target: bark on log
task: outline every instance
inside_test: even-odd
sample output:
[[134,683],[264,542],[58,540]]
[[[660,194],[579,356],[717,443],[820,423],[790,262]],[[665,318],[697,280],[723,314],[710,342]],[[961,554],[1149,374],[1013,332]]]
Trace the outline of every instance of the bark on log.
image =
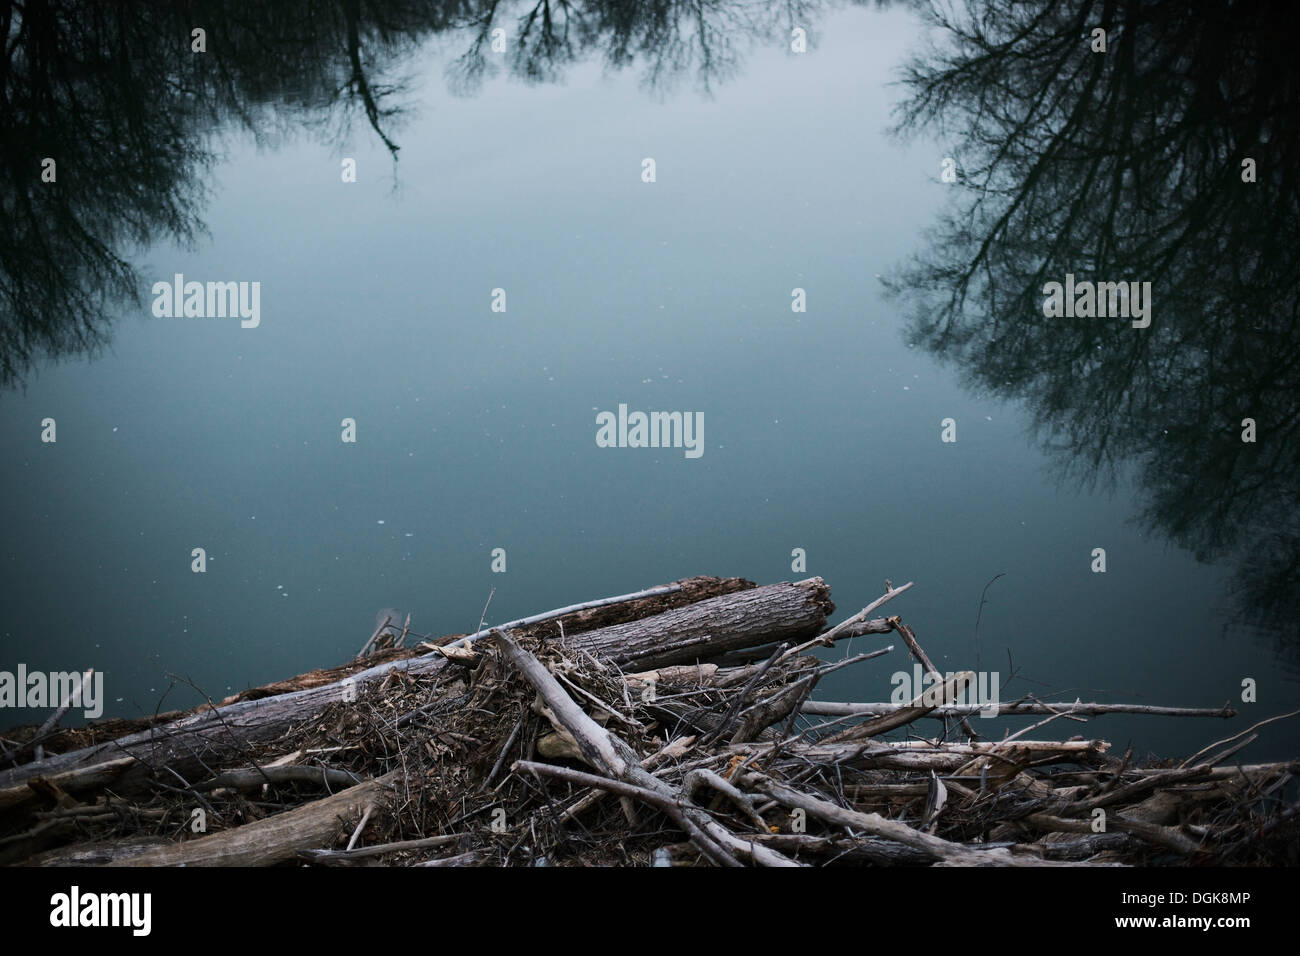
[[102,866],[117,861],[123,861],[156,848],[174,845],[162,837],[129,837],[124,839],[69,845],[53,849],[22,859],[20,866],[60,867],[67,866],[83,867]]
[[827,585],[818,577],[799,582],[775,584],[714,598],[655,616],[581,634],[581,646],[599,656],[641,671],[717,657],[731,650],[763,644],[803,640],[814,636],[825,626],[826,616],[834,611]]
[[108,758],[58,772],[52,772],[53,759],[19,767],[35,767],[38,771],[27,776],[18,782],[0,787],[0,812],[24,803],[37,795],[37,791],[31,784],[43,781],[67,793],[74,793],[106,785],[136,764],[135,758],[128,756],[114,756],[109,753]]
[[385,802],[389,785],[397,774],[390,774],[358,785],[337,794],[261,820],[194,840],[149,850],[122,860],[113,861],[109,866],[264,866],[291,860],[301,850],[326,846],[348,833],[356,821]]
[[571,635],[661,613],[717,596],[756,588],[754,583],[742,578],[721,578],[702,576],[675,581],[671,584],[615,597],[586,602],[516,620],[508,623],[482,629],[464,638],[467,643],[486,636],[494,629],[513,634],[516,638],[558,633],[557,620],[563,624],[564,634]]

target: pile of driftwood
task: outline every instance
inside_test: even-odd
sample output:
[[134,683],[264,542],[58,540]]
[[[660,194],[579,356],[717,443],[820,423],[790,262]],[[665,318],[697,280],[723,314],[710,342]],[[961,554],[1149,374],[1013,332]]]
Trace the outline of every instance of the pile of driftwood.
[[33,865],[573,865],[1022,865],[1160,863],[1295,863],[1299,818],[1282,794],[1300,761],[1246,765],[1228,762],[1254,736],[1244,731],[1180,763],[1144,768],[1094,737],[1045,740],[1039,729],[1112,712],[1231,717],[1232,711],[1020,699],[995,703],[999,715],[1043,718],[994,741],[977,731],[1006,725],[951,702],[972,674],[938,675],[930,690],[905,703],[830,703],[811,699],[823,675],[890,655],[893,645],[828,661],[811,652],[863,635],[895,635],[902,643],[892,669],[935,668],[909,627],[876,611],[912,586],[896,587],[834,628],[828,587],[819,578],[759,587],[740,579],[701,578],[567,608],[475,633],[405,646],[410,628],[386,621],[352,662],[196,708],[135,721],[107,720],[76,729],[22,728],[0,735],[13,765],[0,769],[0,862]]

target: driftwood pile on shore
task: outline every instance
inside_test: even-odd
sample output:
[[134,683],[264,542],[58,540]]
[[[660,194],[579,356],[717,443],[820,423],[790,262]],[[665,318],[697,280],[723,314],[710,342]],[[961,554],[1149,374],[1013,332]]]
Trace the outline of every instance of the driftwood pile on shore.
[[[1021,699],[994,704],[999,715],[1043,717],[1015,734],[982,739],[1005,725],[951,702],[973,674],[938,675],[933,687],[905,704],[889,703],[888,675],[861,677],[881,688],[879,704],[812,701],[822,676],[845,667],[935,670],[916,636],[900,618],[876,613],[911,585],[894,588],[834,628],[829,589],[820,578],[758,587],[744,580],[701,577],[529,618],[474,634],[404,646],[410,626],[380,628],[353,662],[185,711],[53,731],[24,728],[0,734],[5,752],[45,758],[0,768],[0,863],[35,865],[841,865],[1294,864],[1300,817],[1283,796],[1300,760],[1248,765],[1230,762],[1252,735],[1241,732],[1180,763],[1144,768],[1092,736],[1046,739],[1042,727],[1070,728],[1097,714],[1119,712],[1227,718],[1233,711]],[[897,637],[898,643],[828,662],[812,652],[864,634]]]

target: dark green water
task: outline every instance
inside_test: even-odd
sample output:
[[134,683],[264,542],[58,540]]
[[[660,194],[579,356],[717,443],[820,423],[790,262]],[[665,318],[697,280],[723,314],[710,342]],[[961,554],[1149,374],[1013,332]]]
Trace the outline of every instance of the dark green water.
[[[1295,80],[1270,61],[1202,88],[1199,34],[1135,21],[1137,68],[1093,69],[1085,39],[1062,44],[1054,70],[989,66],[974,90],[952,87],[945,128],[889,132],[915,90],[897,80],[929,31],[913,6],[751,4],[580,5],[567,34],[534,20],[519,52],[528,6],[497,12],[508,52],[479,47],[486,70],[472,90],[475,5],[378,4],[385,26],[346,2],[319,15],[272,3],[236,31],[221,4],[212,5],[207,53],[188,50],[189,19],[136,10],[129,18],[130,70],[113,64],[113,13],[46,30],[86,73],[57,78],[55,108],[26,93],[35,65],[12,57],[4,131],[4,350],[0,667],[103,670],[108,715],[152,713],[177,673],[215,697],[349,658],[372,631],[377,608],[400,607],[422,634],[472,630],[493,588],[488,624],[700,573],[773,581],[823,576],[842,618],[882,593],[885,578],[917,585],[893,604],[941,668],[998,670],[1005,700],[1027,693],[1186,706],[1239,702],[1243,678],[1257,681],[1258,697],[1235,722],[1107,717],[1082,732],[1161,753],[1185,752],[1297,706],[1297,368]],[[1017,95],[1056,75],[1065,104],[1094,96],[1097,109],[1038,117],[988,174],[1017,212],[967,211],[984,160],[962,99],[983,90],[998,107],[986,133],[1016,119]],[[1043,317],[1041,283],[1069,273],[1153,282],[1153,323]],[[188,280],[260,282],[260,325],[242,329],[237,318],[156,318],[151,287],[179,272]],[[619,407],[703,414],[703,450],[597,447],[596,414]],[[836,672],[818,688],[826,700],[888,700],[890,672],[911,667],[900,644],[893,656]],[[1294,754],[1300,730],[1280,722],[1243,754],[1258,759]],[[956,275],[979,262],[967,300],[951,308]],[[1259,154],[1259,182],[1239,183],[1238,156]],[[809,29],[809,52],[790,52],[790,22]],[[40,183],[40,157],[58,156],[58,182]],[[164,710],[197,702],[183,686],[160,702]],[[1258,443],[1240,442],[1244,416],[1258,419]],[[207,572],[191,572],[191,549],[206,548]],[[45,715],[0,711],[5,727]],[[342,159],[356,159],[357,182],[341,182]],[[356,443],[340,441],[342,419],[356,420]],[[44,418],[56,419],[57,443],[41,442]],[[493,548],[506,549],[506,573],[491,571]],[[1106,549],[1106,573],[1092,572],[1093,548]],[[944,418],[956,420],[957,441],[940,441]],[[792,571],[792,549],[806,549],[807,571]],[[1073,36],[1068,15],[1041,28]],[[940,179],[948,155],[962,177]]]

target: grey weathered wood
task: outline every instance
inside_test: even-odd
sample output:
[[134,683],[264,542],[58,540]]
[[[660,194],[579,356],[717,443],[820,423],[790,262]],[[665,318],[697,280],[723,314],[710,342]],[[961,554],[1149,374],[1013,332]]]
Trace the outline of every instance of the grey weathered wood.
[[975,678],[974,672],[963,671],[953,675],[941,683],[924,690],[905,708],[878,717],[828,738],[826,743],[861,739],[878,735],[923,717],[936,707],[937,703],[926,703],[934,700],[945,701],[954,700]]
[[672,584],[608,598],[585,602],[515,620],[501,625],[485,628],[457,640],[450,646],[460,646],[485,637],[494,630],[510,631],[522,627],[551,620],[578,612],[678,592],[682,590],[682,584]]
[[[1230,718],[1236,715],[1231,707],[1209,708],[1171,707],[1154,705],[1063,702],[1017,701],[986,705],[979,704],[936,707],[925,716],[935,718],[948,718],[960,716],[979,716],[996,706],[996,716],[1061,714],[1079,716],[1094,716],[1112,713],[1183,717],[1207,717]],[[852,703],[817,701],[807,701],[800,708],[800,713],[822,716],[875,716],[898,712],[911,707],[911,703],[874,702]]]
[[387,793],[396,773],[362,783],[336,794],[261,820],[185,842],[151,849],[124,859],[114,860],[108,866],[265,866],[292,860],[300,850],[326,846],[348,831],[352,821],[365,818],[388,798]]
[[[30,739],[0,756],[0,765],[15,762],[30,749],[40,747],[51,730],[55,727],[70,708],[73,700],[77,700],[85,681],[91,680],[94,673],[93,668],[77,675],[76,683],[60,706],[43,722]],[[36,756],[40,759],[39,748]]]
[[662,614],[601,629],[580,636],[583,647],[622,665],[644,670],[716,657],[732,650],[762,644],[802,640],[816,635],[833,609],[828,588],[819,577],[800,582],[776,584],[716,597]]
[[267,784],[280,784],[303,783],[321,786],[346,789],[362,782],[361,778],[343,770],[317,766],[290,765],[284,766],[246,768],[225,772],[195,785],[195,789],[204,792],[221,788],[244,789],[257,787]]
[[438,847],[458,842],[466,838],[465,834],[458,833],[382,844],[345,850],[309,849],[297,851],[297,856],[315,863],[344,863],[399,852]]
[[898,843],[928,855],[934,860],[949,864],[972,866],[1012,866],[1053,865],[1043,860],[1014,856],[1004,848],[976,849],[919,831],[901,822],[887,819],[875,813],[864,813],[839,806],[806,794],[759,774],[751,774],[744,779],[780,803],[793,809],[800,809],[835,826],[843,826]]
[[[346,680],[352,682],[357,693],[395,668],[414,675],[435,674],[448,665],[440,651],[422,656],[379,664],[333,684],[201,710],[168,724],[153,727],[119,739],[0,772],[0,794],[21,795],[26,780],[86,769],[128,756],[137,758],[114,778],[114,790],[121,795],[145,789],[156,770],[166,765],[191,781],[209,776],[206,767],[235,766],[247,762],[250,745],[275,741],[294,725],[319,714],[327,705],[344,700]],[[833,610],[828,588],[819,577],[804,582],[775,584],[716,596],[660,614],[568,636],[567,643],[619,664],[643,669],[688,663],[749,644],[812,637],[824,627],[827,613]]]
[[540,775],[555,776],[645,801],[665,811],[709,858],[724,865],[738,865],[736,855],[744,855],[757,865],[776,866],[798,866],[782,854],[736,836],[716,822],[713,818],[642,767],[634,752],[621,740],[593,720],[570,698],[557,681],[535,657],[498,633],[493,639],[509,660],[537,690],[549,709],[551,717],[576,740],[585,760],[607,776],[603,777],[552,765],[523,761],[515,762],[516,772],[527,770]]
[[33,764],[24,765],[17,770],[31,768],[35,770],[16,781],[0,785],[0,812],[27,802],[37,794],[27,785],[25,781],[40,778],[66,792],[74,793],[92,789],[116,782],[119,777],[133,767],[137,762],[133,757],[110,753],[103,759],[89,763],[63,767],[61,770],[53,767],[58,758],[52,758]]
[[156,836],[132,836],[125,838],[64,846],[22,859],[21,866],[28,867],[54,867],[71,866],[78,867],[101,866],[117,861],[123,861],[155,848],[171,845],[167,838]]

